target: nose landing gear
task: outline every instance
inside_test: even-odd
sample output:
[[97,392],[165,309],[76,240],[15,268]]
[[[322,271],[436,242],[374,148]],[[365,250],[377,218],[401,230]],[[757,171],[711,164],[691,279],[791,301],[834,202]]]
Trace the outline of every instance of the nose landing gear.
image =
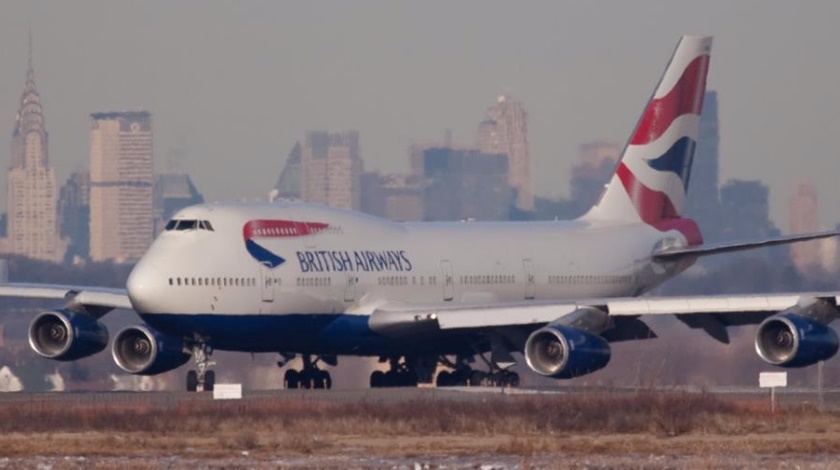
[[214,391],[215,383],[215,372],[207,369],[216,363],[209,359],[213,349],[203,341],[197,341],[192,345],[191,352],[196,365],[196,370],[189,370],[186,377],[186,388],[188,392]]

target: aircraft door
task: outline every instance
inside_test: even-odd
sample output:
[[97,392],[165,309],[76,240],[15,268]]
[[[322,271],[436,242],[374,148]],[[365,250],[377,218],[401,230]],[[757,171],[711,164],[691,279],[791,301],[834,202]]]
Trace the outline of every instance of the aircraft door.
[[454,297],[454,279],[452,265],[449,260],[442,260],[441,265],[443,281],[443,301],[452,301]]
[[265,264],[261,264],[260,272],[261,272],[260,280],[261,284],[261,298],[263,303],[274,303],[274,286],[273,279],[271,275],[271,268]]
[[295,226],[295,230],[300,234],[305,234],[301,237],[306,248],[310,249],[316,247],[315,235],[311,234],[309,230],[304,222],[298,221],[294,222]]
[[535,276],[535,271],[533,261],[530,259],[523,259],[523,265],[525,276],[525,293],[524,298],[528,300],[535,298],[536,287]]
[[346,274],[346,283],[344,297],[344,302],[354,302],[356,297],[356,287],[358,278],[355,272],[351,272],[347,271]]

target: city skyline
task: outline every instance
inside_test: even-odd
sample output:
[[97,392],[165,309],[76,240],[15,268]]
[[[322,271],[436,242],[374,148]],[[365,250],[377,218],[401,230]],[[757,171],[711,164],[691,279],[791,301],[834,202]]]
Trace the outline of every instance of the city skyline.
[[[532,165],[537,195],[555,198],[569,193],[568,176],[581,142],[601,139],[623,143],[659,68],[681,33],[710,33],[716,35],[709,85],[720,93],[721,183],[731,179],[762,179],[770,188],[772,217],[777,226],[786,227],[790,177],[811,176],[824,202],[840,197],[833,179],[840,171],[833,135],[840,124],[840,98],[830,93],[840,71],[826,59],[838,34],[829,24],[840,10],[834,3],[738,2],[609,4],[610,18],[603,17],[603,8],[580,3],[552,5],[510,5],[482,2],[482,20],[474,16],[476,4],[446,6],[447,15],[438,14],[443,5],[342,5],[206,4],[105,5],[89,3],[41,5],[37,3],[0,6],[0,38],[9,46],[0,51],[4,65],[25,63],[27,28],[33,28],[40,89],[49,113],[52,160],[59,182],[85,165],[88,151],[85,133],[87,113],[99,109],[148,109],[155,114],[158,170],[172,166],[191,175],[210,201],[265,197],[289,148],[308,129],[358,129],[365,137],[365,160],[370,169],[390,173],[405,172],[404,150],[412,143],[426,141],[450,127],[457,141],[468,141],[489,99],[510,91],[528,110]],[[0,115],[12,119],[23,71],[10,65],[0,72]],[[833,203],[820,206],[820,222],[829,227],[840,219],[840,208]],[[312,28],[330,33],[293,41]],[[598,19],[599,33],[594,36],[582,27]],[[221,28],[231,32],[222,39],[206,33]],[[0,136],[0,147],[9,148],[9,133]]]

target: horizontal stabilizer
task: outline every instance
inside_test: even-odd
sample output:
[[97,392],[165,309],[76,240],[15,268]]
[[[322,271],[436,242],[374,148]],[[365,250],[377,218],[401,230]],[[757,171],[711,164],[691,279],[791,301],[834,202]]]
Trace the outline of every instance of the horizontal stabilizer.
[[833,237],[840,235],[840,231],[825,231],[806,234],[792,235],[759,240],[747,242],[739,242],[711,245],[703,245],[699,246],[670,249],[654,254],[654,259],[660,261],[676,261],[683,258],[687,258],[711,255],[780,245],[826,238]]

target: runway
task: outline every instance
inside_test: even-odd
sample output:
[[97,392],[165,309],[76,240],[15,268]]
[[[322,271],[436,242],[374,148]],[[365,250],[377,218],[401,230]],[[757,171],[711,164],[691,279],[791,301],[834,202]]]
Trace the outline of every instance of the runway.
[[[475,387],[353,389],[333,390],[243,390],[242,399],[237,401],[244,404],[251,402],[286,402],[343,404],[364,403],[378,403],[387,404],[417,401],[446,402],[485,402],[524,399],[557,399],[563,395],[608,394],[623,395],[648,392],[665,393],[709,393],[723,398],[760,399],[766,398],[769,402],[770,390],[753,387],[718,387],[706,388],[687,386],[674,387],[643,388],[629,387],[594,387],[530,388],[497,388]],[[17,392],[0,393],[0,406],[55,404],[141,405],[153,408],[175,407],[183,403],[212,402],[214,398],[211,392],[197,393],[174,391],[131,392],[127,391],[104,392],[100,391],[72,391],[39,393]],[[840,388],[825,389],[821,396],[815,389],[787,388],[776,390],[777,402],[783,406],[804,405],[822,406],[828,410],[840,410]]]

